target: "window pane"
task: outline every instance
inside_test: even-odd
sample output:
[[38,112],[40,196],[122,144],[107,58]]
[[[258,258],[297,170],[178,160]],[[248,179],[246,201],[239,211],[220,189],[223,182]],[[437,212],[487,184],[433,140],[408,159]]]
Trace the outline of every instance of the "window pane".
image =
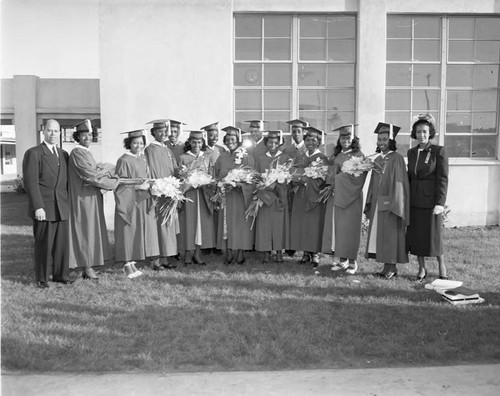
[[495,65],[475,65],[474,68],[474,86],[488,87],[497,88],[498,86],[498,73],[499,67]]
[[476,44],[476,61],[489,62],[499,62],[500,58],[500,41],[478,41],[474,44]]
[[419,61],[440,61],[440,54],[441,50],[440,45],[440,40],[415,40],[414,47],[414,60]]
[[387,39],[387,61],[411,61],[411,40],[399,40]]
[[356,55],[355,40],[328,40],[328,60],[333,61],[354,61]]
[[312,16],[308,17],[300,17],[300,37],[326,37],[326,33],[327,21],[325,17]]
[[497,136],[484,136],[472,135],[472,157],[479,158],[496,158],[496,146]]
[[[406,130],[409,135],[411,132],[411,126],[418,118],[418,116],[427,111],[421,111],[415,112],[414,110],[411,115],[411,121],[407,129]],[[439,131],[437,129],[440,123],[440,120],[439,115],[437,111],[430,111],[431,115],[434,116],[436,128],[436,135],[437,137],[439,135]],[[437,139],[435,142],[437,143]]]
[[339,16],[337,17],[328,17],[327,19],[328,37],[333,38],[356,38],[356,21],[355,17],[345,16]]
[[446,118],[446,133],[471,133],[471,113],[447,113]]
[[440,18],[436,17],[418,17],[414,19],[414,38],[441,38],[441,27]]
[[387,64],[386,71],[386,86],[410,86],[411,82],[411,65],[399,64]]
[[449,41],[449,47],[448,60],[453,62],[456,61],[458,62],[463,61],[474,61],[474,41]]
[[290,39],[264,39],[264,60],[291,60],[291,43]]
[[264,118],[267,122],[266,125],[266,129],[288,131],[290,126],[286,123],[286,120],[290,120],[291,116],[290,112],[276,111],[264,111]]
[[406,111],[406,112],[401,111],[399,112],[394,112],[390,111],[392,112],[386,112],[385,117],[385,121],[394,125],[400,126],[402,129],[401,134],[405,130],[409,128],[410,124],[411,118],[410,112]]
[[472,110],[472,91],[448,91],[447,102],[447,110]]
[[478,133],[496,133],[496,113],[473,113],[473,123],[472,128],[473,132]]
[[299,90],[299,110],[326,110],[325,99],[325,90]]
[[483,40],[500,40],[500,18],[496,18],[476,18],[476,39]]
[[327,108],[335,110],[345,110],[354,111],[355,104],[354,101],[354,90],[327,90]]
[[264,37],[291,37],[291,17],[284,15],[266,15],[264,18]]
[[291,64],[264,64],[264,86],[291,86],[292,82],[292,69]]
[[449,39],[474,39],[474,18],[449,18]]
[[387,38],[411,38],[412,24],[411,17],[401,16],[387,16]]
[[235,15],[235,25],[236,37],[262,37],[261,20],[261,16],[255,15]]
[[403,110],[410,109],[410,90],[386,90],[386,110]]
[[354,116],[354,112],[344,111],[338,111],[337,107],[332,107],[331,111],[327,111],[327,131],[330,131],[335,128],[339,126],[355,122]]
[[299,86],[326,86],[326,64],[300,64],[298,68],[298,82]]
[[471,136],[445,136],[445,146],[449,157],[454,157],[469,158],[471,153],[470,147],[471,141]]
[[235,46],[235,60],[261,60],[261,39],[236,39]]
[[349,87],[354,86],[354,79],[355,75],[354,70],[354,65],[350,64],[341,64],[337,65],[329,64],[327,67],[327,85],[337,87]]
[[261,71],[261,64],[234,64],[234,85],[239,86],[253,86],[262,84]]
[[410,140],[409,136],[404,136],[398,135],[397,140],[397,152],[405,157],[407,156],[407,151],[409,150],[410,146]]
[[299,114],[299,118],[307,122],[312,126],[321,130],[325,131],[327,127],[326,126],[326,112],[322,111],[300,111]]
[[498,93],[495,91],[474,91],[474,110],[483,110],[498,111],[497,105],[497,101]]
[[264,108],[267,110],[289,110],[291,105],[290,94],[290,90],[264,90]]
[[447,86],[465,86],[469,87],[472,86],[472,70],[473,70],[471,65],[448,65],[447,70]]
[[413,110],[419,111],[430,112],[437,112],[439,105],[439,90],[413,90]]
[[235,97],[235,108],[238,110],[250,110],[261,109],[261,90],[236,90]]
[[300,39],[300,60],[326,60],[326,40],[320,39]]
[[249,123],[245,122],[247,120],[263,119],[262,114],[260,111],[239,111],[235,113],[235,126],[242,129],[242,131],[246,131],[248,128]]
[[413,65],[413,86],[422,86],[439,87],[440,83],[441,65]]

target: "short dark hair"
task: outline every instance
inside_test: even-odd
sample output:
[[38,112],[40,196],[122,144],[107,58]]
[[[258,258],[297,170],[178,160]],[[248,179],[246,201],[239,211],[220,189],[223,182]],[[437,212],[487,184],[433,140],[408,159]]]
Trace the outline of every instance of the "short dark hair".
[[[123,142],[124,144],[125,149],[130,150],[131,148],[131,144],[132,140],[136,138],[137,137],[126,137]],[[146,139],[144,135],[141,135],[143,136],[139,136],[142,138],[144,145],[146,145]]]
[[[359,137],[355,136],[354,136],[352,140],[351,147],[352,151],[358,151],[361,149]],[[337,143],[334,149],[333,155],[334,157],[338,155],[342,150],[342,147],[340,143],[340,135],[337,141],[337,142]]]
[[76,131],[74,133],[73,131],[72,137],[74,141],[79,143],[80,141],[80,133],[82,132]]
[[[389,139],[389,143],[388,143],[390,152],[391,151],[397,151],[397,145],[396,140],[392,139]],[[380,153],[381,151],[379,147],[376,148],[376,153]]]
[[[192,138],[188,138],[185,142],[183,150],[185,154],[186,153],[191,150],[191,148],[190,139],[192,139]],[[205,139],[200,139],[202,140],[202,144],[201,151],[206,151],[207,147],[207,145],[205,141]]]
[[231,135],[226,134],[223,138],[223,141],[224,145],[228,146],[226,144],[226,138],[230,136],[232,136],[236,137],[236,138],[238,142],[238,147],[240,147],[242,143],[241,141],[238,141],[238,137],[233,134]]
[[424,125],[428,125],[429,127],[429,133],[430,131],[429,139],[433,139],[435,137],[436,133],[436,132],[434,124],[424,119],[419,119],[413,124],[411,132],[411,138],[416,139],[417,139],[416,134],[416,127],[421,124]]

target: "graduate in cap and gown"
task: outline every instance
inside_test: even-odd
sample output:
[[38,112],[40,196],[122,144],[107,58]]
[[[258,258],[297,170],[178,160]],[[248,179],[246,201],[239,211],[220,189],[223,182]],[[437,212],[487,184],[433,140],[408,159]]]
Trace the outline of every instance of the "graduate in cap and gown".
[[206,131],[206,146],[205,155],[209,155],[213,157],[215,162],[220,154],[226,150],[224,147],[218,144],[219,135],[219,131],[218,122],[213,123],[205,126],[199,129]]
[[248,133],[252,136],[250,141],[251,145],[248,149],[249,154],[253,156],[254,160],[261,155],[265,154],[267,150],[264,140],[263,134],[264,128],[264,122],[266,121],[260,120],[250,120],[248,121],[244,121],[249,123],[249,131]]
[[[167,134],[170,127],[170,120],[166,119],[159,119],[148,122],[153,126],[150,132],[154,139],[144,150],[149,168],[149,176],[153,179],[157,179],[165,177],[172,176],[178,165],[175,155],[168,147],[165,143],[167,139]],[[157,214],[153,207],[151,210],[156,219],[160,253],[160,257],[152,261],[152,269],[157,271],[176,268],[176,265],[170,263],[168,257],[176,256],[178,254],[177,239],[177,235],[180,231],[178,218],[175,218],[172,225],[162,224],[163,220]],[[155,204],[153,199],[153,206]]]
[[[213,216],[213,204],[210,199],[214,191],[206,186],[199,186],[201,187],[188,189],[185,193],[185,197],[191,200],[183,202],[179,217],[181,230],[179,239],[180,245],[180,249],[184,251],[184,263],[187,265],[192,263],[201,265],[205,265],[201,255],[201,249],[211,249],[215,247],[215,238]],[[213,176],[215,164],[214,157],[205,153],[206,145],[203,131],[191,131],[188,139],[186,142],[185,153],[180,156],[180,165],[186,167],[189,171],[197,169]]]
[[[287,195],[288,187],[287,183],[275,183],[273,187],[263,190],[258,190],[257,194],[263,203],[258,212],[255,223],[255,251],[266,252],[261,263],[266,264],[270,262],[271,251],[276,250],[276,260],[278,264],[283,262],[282,249],[289,249],[290,216],[288,206],[288,199]],[[290,157],[282,152],[280,148],[282,137],[282,130],[268,131],[267,136],[263,139],[267,147],[267,152],[256,159],[255,169],[260,173],[264,172],[279,165],[283,165],[289,161]]]
[[124,146],[128,151],[119,158],[116,165],[116,172],[119,177],[135,180],[145,180],[139,185],[120,185],[115,191],[116,206],[115,211],[115,260],[124,262],[124,272],[130,280],[143,274],[135,266],[136,262],[150,257],[152,261],[160,255],[159,249],[157,224],[149,191],[150,186],[148,181],[150,177],[147,161],[143,152],[146,140],[143,129],[126,132],[127,136],[124,140]]
[[184,152],[184,146],[186,145],[178,140],[181,132],[181,126],[186,124],[179,121],[173,120],[169,120],[169,128],[167,132],[168,139],[164,142],[167,146],[173,153],[178,163],[180,161],[180,157]]
[[364,213],[370,221],[365,258],[373,258],[380,263],[384,263],[384,269],[376,275],[390,279],[398,274],[396,263],[408,263],[408,256],[405,243],[406,231],[410,219],[409,192],[409,185],[405,162],[403,156],[396,152],[396,144],[395,137],[399,131],[400,127],[380,122],[375,130],[377,137],[377,151],[381,154],[374,159],[375,168],[373,169],[367,195]]
[[304,141],[304,130],[309,126],[308,122],[298,119],[287,121],[291,128],[291,140],[288,144],[283,147],[282,151],[291,158],[295,158],[299,153],[305,153],[306,149]]
[[324,183],[324,179],[320,178],[312,178],[304,176],[304,168],[310,167],[313,162],[317,161],[326,166],[329,159],[317,148],[322,144],[323,135],[323,131],[309,126],[306,130],[305,141],[306,153],[299,153],[296,157],[292,171],[299,175],[291,181],[292,195],[291,222],[290,237],[290,249],[295,250],[302,250],[304,254],[300,262],[304,263],[311,261],[314,267],[319,266],[319,253],[321,250],[323,225],[324,223],[324,203],[318,202],[321,188]]
[[360,244],[361,226],[363,210],[363,188],[367,175],[367,171],[358,176],[343,172],[342,167],[345,162],[355,157],[365,158],[361,151],[359,139],[354,132],[357,125],[349,124],[333,129],[339,133],[337,144],[330,159],[329,174],[327,182],[332,184],[334,188],[334,194],[327,200],[322,251],[336,256],[340,258],[339,262],[333,266],[331,270],[345,270],[349,275],[357,272],[357,257]]
[[98,277],[93,268],[101,266],[112,257],[108,237],[104,214],[103,194],[108,190],[115,190],[121,181],[115,173],[115,165],[109,164],[97,163],[90,150],[90,146],[93,139],[93,128],[91,120],[87,119],[75,126],[76,130],[73,134],[73,138],[78,144],[72,151],[69,158],[68,171],[68,183],[70,206],[70,268],[83,268],[83,277],[97,281]]
[[[252,202],[254,186],[245,184],[231,189],[226,192],[225,207],[220,209],[218,213],[217,247],[220,249],[225,249],[226,253],[224,263],[229,264],[236,263],[241,264],[245,263],[244,250],[252,250],[254,243],[254,231],[250,229],[251,225],[251,221],[246,221],[245,216],[245,212]],[[215,176],[217,180],[221,180],[233,169],[245,166],[254,168],[254,158],[243,149],[239,150],[241,146],[241,129],[231,126],[221,129],[226,132],[224,139],[224,143],[229,150],[220,155],[215,164]]]

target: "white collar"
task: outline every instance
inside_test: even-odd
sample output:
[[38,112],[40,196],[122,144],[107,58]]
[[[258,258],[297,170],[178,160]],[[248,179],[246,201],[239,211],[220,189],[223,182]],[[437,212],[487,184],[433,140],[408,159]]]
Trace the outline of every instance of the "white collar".
[[390,154],[395,152],[391,150],[386,153],[387,154],[380,153],[382,158],[384,158]]
[[136,158],[138,158],[141,156],[139,155],[134,154],[130,151],[126,151],[125,154],[132,156]]
[[259,141],[255,142],[255,145],[257,145],[261,143],[264,139],[264,137],[262,137]]
[[305,155],[308,157],[314,156],[315,155],[319,153],[320,153],[322,152],[318,149],[316,149],[310,156],[307,150],[305,153]]
[[77,148],[85,150],[90,151],[90,149],[79,144],[80,145],[78,145],[74,148]]
[[353,151],[351,147],[350,149],[349,149],[345,151],[341,151],[342,154],[346,154]]
[[277,157],[282,154],[282,151],[278,150],[274,156],[271,155],[269,151],[266,152],[266,156],[271,157],[269,158],[273,158]]
[[298,149],[302,148],[304,145],[304,141],[302,141],[298,144],[294,141],[292,139],[292,143],[295,148]]
[[57,145],[52,145],[45,141],[43,143],[48,147],[51,152],[53,151],[53,147],[55,147],[57,150]]
[[151,140],[150,145],[158,145],[162,147],[165,147],[165,143],[159,142],[155,140],[153,141],[152,142]]
[[204,155],[203,151],[200,151],[200,152],[197,157],[194,153],[193,154],[191,150],[190,150],[185,153],[189,155],[190,155],[196,158],[202,157]]

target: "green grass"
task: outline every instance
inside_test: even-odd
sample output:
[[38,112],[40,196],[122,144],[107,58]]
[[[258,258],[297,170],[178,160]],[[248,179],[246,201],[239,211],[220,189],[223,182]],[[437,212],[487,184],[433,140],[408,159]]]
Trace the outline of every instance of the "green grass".
[[[435,293],[412,281],[417,271],[416,260],[400,267],[400,278],[388,281],[376,278],[372,275],[381,265],[360,258],[360,272],[353,276],[334,276],[327,265],[320,266],[318,276],[309,265],[298,265],[298,258],[285,258],[285,265],[261,265],[257,253],[250,254],[245,266],[223,266],[221,256],[206,256],[208,266],[180,267],[176,270],[156,273],[146,269],[143,276],[132,281],[125,279],[118,266],[110,265],[98,284],[79,278],[72,287],[53,284],[49,290],[41,290],[34,287],[32,256],[33,239],[30,220],[26,216],[26,195],[2,194],[2,267],[2,369],[9,370],[83,372],[126,371],[159,372],[229,370],[260,370],[433,365],[500,362],[500,354],[499,227],[471,227],[445,230],[447,263],[450,276],[477,290],[487,300],[483,304],[458,307],[447,304]],[[435,278],[437,270],[435,260],[427,266]],[[328,264],[330,259],[323,256],[321,264]]]

